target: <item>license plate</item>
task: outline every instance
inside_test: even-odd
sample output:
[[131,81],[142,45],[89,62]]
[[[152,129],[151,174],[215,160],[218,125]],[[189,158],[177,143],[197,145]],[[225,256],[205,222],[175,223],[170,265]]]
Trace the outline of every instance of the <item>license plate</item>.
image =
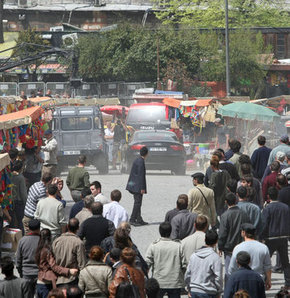
[[80,151],[64,151],[64,153],[62,154],[67,155],[79,155],[80,153]]
[[151,146],[150,151],[156,151],[163,152],[167,151],[167,148],[165,147],[152,147]]

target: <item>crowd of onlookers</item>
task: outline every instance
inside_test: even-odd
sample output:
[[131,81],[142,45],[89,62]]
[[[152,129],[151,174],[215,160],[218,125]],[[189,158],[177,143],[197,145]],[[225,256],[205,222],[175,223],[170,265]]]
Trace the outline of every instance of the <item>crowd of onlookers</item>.
[[[290,269],[288,253],[288,240],[290,236],[290,150],[288,136],[282,136],[280,145],[272,149],[265,147],[266,139],[262,136],[258,137],[259,148],[250,156],[241,153],[241,143],[237,140],[229,140],[229,150],[216,149],[204,174],[200,172],[192,174],[193,186],[186,194],[180,194],[176,202],[176,207],[166,213],[164,221],[159,226],[160,238],[149,245],[146,253],[143,257],[130,236],[131,226],[128,213],[120,203],[123,194],[117,189],[112,190],[109,198],[104,197],[100,181],[91,182],[86,167],[86,156],[80,156],[76,167],[70,169],[66,181],[72,197],[75,202],[70,211],[69,221],[66,220],[64,210],[66,202],[61,193],[64,181],[58,177],[54,153],[56,149],[51,131],[46,131],[46,144],[40,148],[26,149],[24,155],[12,148],[9,153],[11,159],[10,172],[12,183],[13,208],[0,214],[1,226],[5,218],[11,226],[22,230],[23,236],[18,244],[15,262],[20,278],[14,276],[14,263],[10,257],[3,257],[1,261],[2,272],[6,277],[0,284],[0,297],[84,297],[164,297],[179,297],[184,293],[192,297],[264,297],[271,286],[271,270],[284,274],[285,285],[275,297],[290,297]],[[275,267],[270,263],[273,252],[277,252]],[[224,273],[221,259],[224,259]]]

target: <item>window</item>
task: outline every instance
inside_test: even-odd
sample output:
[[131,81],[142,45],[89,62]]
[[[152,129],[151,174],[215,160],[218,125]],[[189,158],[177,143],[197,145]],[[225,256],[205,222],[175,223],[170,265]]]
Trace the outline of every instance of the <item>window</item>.
[[90,130],[92,127],[92,122],[90,117],[73,117],[69,118],[65,118],[61,119],[61,129],[65,131],[85,130]]
[[99,129],[100,127],[100,121],[99,117],[95,117],[94,120],[94,127],[95,129]]

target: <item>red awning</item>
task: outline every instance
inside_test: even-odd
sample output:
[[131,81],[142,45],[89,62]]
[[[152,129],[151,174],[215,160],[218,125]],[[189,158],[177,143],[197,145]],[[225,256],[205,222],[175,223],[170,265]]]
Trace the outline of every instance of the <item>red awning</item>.
[[163,101],[164,104],[171,107],[178,108],[179,108],[181,100],[176,99],[172,98],[164,98]]
[[124,108],[125,113],[127,114],[129,109],[128,108],[128,107],[117,105],[112,105],[110,106],[104,106],[100,108],[101,111],[108,114],[114,114],[116,113],[121,115]]
[[213,99],[198,99],[197,103],[196,104],[197,107],[200,107],[209,106],[212,100]]

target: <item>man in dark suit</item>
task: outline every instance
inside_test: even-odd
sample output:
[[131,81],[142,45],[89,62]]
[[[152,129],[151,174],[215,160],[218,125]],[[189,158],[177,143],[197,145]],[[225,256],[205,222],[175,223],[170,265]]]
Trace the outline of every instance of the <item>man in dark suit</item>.
[[134,197],[134,204],[130,220],[131,225],[138,226],[145,225],[149,223],[143,221],[141,214],[141,210],[143,194],[147,193],[146,186],[146,178],[145,159],[148,154],[148,148],[144,146],[140,150],[140,156],[135,159],[133,163],[128,181],[126,188]]

